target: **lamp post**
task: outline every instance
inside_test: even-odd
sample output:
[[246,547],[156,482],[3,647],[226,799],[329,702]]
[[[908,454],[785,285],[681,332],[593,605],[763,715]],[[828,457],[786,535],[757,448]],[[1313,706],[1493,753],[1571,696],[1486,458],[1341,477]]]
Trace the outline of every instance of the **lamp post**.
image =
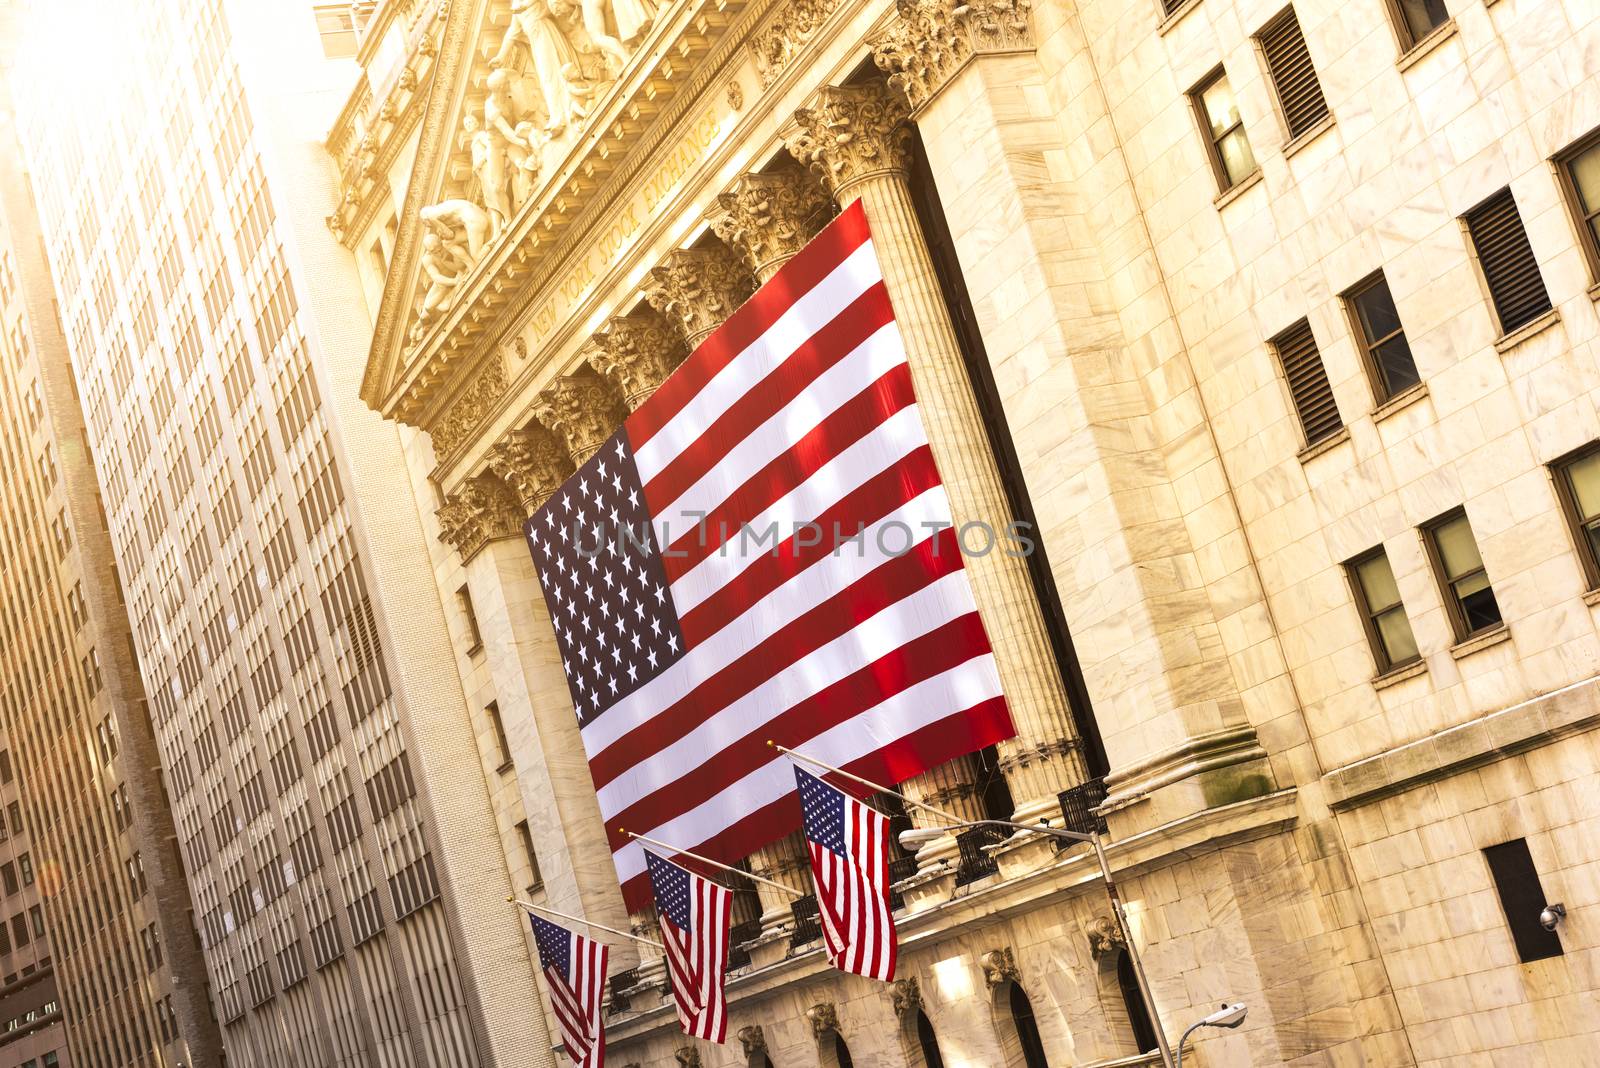
[[1091,844],[1098,862],[1109,901],[1126,946],[1140,990],[1150,1014],[1164,1068],[1182,1068],[1174,1060],[1135,940],[1130,934],[1126,917],[1101,838],[1098,834],[1077,832],[1044,824],[1026,825],[1004,820],[980,820],[976,821],[957,821],[942,827],[917,828],[901,832],[900,839],[902,846],[912,851],[952,830],[966,828],[993,827],[1025,832],[1035,832],[1062,839]]
[[1224,1004],[1216,1011],[1190,1025],[1183,1033],[1177,1048],[1177,1068],[1181,1068],[1184,1044],[1195,1030],[1204,1027],[1214,1027],[1231,1029],[1239,1027],[1244,1021],[1248,1008],[1242,1003]]

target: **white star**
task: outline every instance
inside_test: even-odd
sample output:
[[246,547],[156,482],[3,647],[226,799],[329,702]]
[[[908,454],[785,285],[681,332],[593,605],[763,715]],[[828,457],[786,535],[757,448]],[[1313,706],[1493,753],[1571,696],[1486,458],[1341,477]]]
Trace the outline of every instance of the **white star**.
[[597,467],[597,471],[601,481],[604,481],[607,475],[607,467],[603,457],[599,461]]
[[652,669],[656,668],[657,660],[657,651],[651,650],[648,654],[647,658]]
[[653,635],[659,636],[660,632],[660,620],[656,617],[651,617],[651,627]]
[[612,694],[615,695],[618,687],[617,681],[609,675],[607,675],[605,680],[609,687]]
[[637,682],[637,667],[630,661],[627,667],[629,682]]
[[658,585],[654,591],[657,603],[662,605],[664,597],[664,589]]
[[622,488],[621,483],[620,475],[613,475],[612,482],[614,492],[620,493]]
[[630,489],[628,496],[630,506],[637,507],[637,490]]
[[582,478],[580,478],[579,489],[584,496],[593,496],[586,477]]
[[640,649],[641,641],[641,634],[638,632],[632,632],[630,636],[633,648],[636,652]]
[[678,646],[678,642],[676,634],[669,633],[668,639],[669,651],[676,653]]
[[616,445],[616,452],[619,459],[624,458],[625,457],[624,444],[622,438],[618,437]]
[[644,617],[645,603],[642,601],[635,603],[635,609],[636,619],[642,621]]

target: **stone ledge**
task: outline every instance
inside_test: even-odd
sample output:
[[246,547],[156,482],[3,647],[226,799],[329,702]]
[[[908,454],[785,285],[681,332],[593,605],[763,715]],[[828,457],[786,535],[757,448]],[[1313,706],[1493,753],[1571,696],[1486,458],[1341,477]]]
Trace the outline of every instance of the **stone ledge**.
[[1454,18],[1449,18],[1423,38],[1415,43],[1396,60],[1397,70],[1405,71],[1436,49],[1442,44],[1456,35],[1457,25]]
[[[975,892],[961,894],[921,912],[896,915],[901,954],[938,943],[1084,893],[1099,892],[1102,882],[1098,864],[1090,849],[1074,849],[1062,854],[1058,862],[1018,878],[975,885]],[[1237,843],[1262,838],[1289,828],[1297,818],[1298,791],[1291,788],[1201,812],[1106,846],[1114,877],[1121,880],[1181,859],[1191,859]],[[820,945],[772,965],[728,977],[729,1003],[761,997],[824,974],[835,975]],[[676,1010],[666,1001],[660,1006],[606,1022],[608,1043],[616,1047],[666,1029],[677,1030]]]
[[1260,184],[1263,179],[1263,172],[1259,168],[1228,188],[1217,194],[1213,202],[1215,208],[1219,211],[1237,199],[1243,196],[1246,192]]
[[1338,446],[1350,440],[1350,432],[1347,424],[1331,435],[1301,449],[1297,454],[1297,459],[1303,464],[1318,456],[1325,454]]
[[1495,347],[1498,353],[1504,353],[1561,321],[1559,309],[1553,308],[1528,323],[1504,335],[1495,341]]
[[1328,789],[1330,806],[1337,811],[1364,804],[1521,752],[1600,726],[1600,676],[1596,676],[1329,772],[1321,779]]
[[1375,422],[1380,422],[1423,399],[1429,395],[1426,382],[1419,382],[1389,398],[1374,408],[1369,415]]
[[1323,134],[1334,127],[1336,123],[1333,113],[1330,111],[1310,127],[1287,142],[1282,149],[1282,153],[1285,158],[1290,158],[1308,145],[1317,140]]
[[1502,622],[1500,625],[1486,632],[1469,637],[1452,646],[1450,651],[1453,658],[1459,660],[1478,651],[1502,643],[1511,637],[1509,627]]
[[1372,684],[1374,690],[1381,691],[1412,678],[1425,674],[1427,670],[1426,660],[1419,658],[1404,665],[1392,669],[1374,678]]

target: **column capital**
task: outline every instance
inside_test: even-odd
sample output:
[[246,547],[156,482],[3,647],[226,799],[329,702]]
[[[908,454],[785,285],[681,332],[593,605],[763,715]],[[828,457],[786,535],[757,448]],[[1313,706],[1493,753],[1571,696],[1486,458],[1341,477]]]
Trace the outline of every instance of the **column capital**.
[[517,496],[523,508],[530,514],[538,509],[559,487],[574,470],[574,465],[565,447],[555,434],[541,423],[535,421],[522,428],[512,430],[500,438],[490,451],[487,458],[491,469]]
[[782,134],[787,150],[820,177],[827,191],[840,201],[848,189],[862,180],[883,174],[906,175],[910,165],[910,108],[903,96],[880,81],[858,85],[822,87],[807,106],[796,111],[794,121]]
[[810,1025],[814,1037],[819,1041],[831,1031],[836,1033],[839,1029],[839,1022],[835,1004],[831,1002],[820,1002],[805,1010],[804,1015]]
[[556,379],[538,396],[534,406],[534,416],[559,437],[576,466],[580,466],[600,448],[620,424],[626,413],[619,395],[605,379],[593,372],[579,371]]
[[737,1037],[743,1049],[743,1055],[747,1060],[759,1052],[767,1052],[767,1046],[762,1025],[756,1024],[741,1028],[737,1033]]
[[733,189],[718,196],[707,221],[721,240],[742,255],[760,282],[764,282],[818,233],[831,215],[828,197],[819,183],[802,168],[790,167],[771,173],[749,173],[740,178]]
[[1020,973],[1010,946],[992,949],[982,954],[979,959],[984,975],[986,986],[991,989],[1006,982],[1020,982]]
[[619,388],[628,411],[636,410],[688,355],[682,335],[659,313],[649,308],[624,316],[612,317],[583,350],[587,362]]
[[669,320],[679,325],[690,352],[735,311],[754,291],[754,281],[749,271],[728,248],[717,243],[709,247],[674,250],[645,277],[644,294],[649,304]]
[[460,554],[464,561],[469,560],[490,540],[520,536],[526,515],[516,495],[492,473],[469,477],[454,491],[446,496],[445,503],[436,511],[441,527],[440,537]]
[[953,0],[896,0],[899,17],[871,42],[875,64],[888,75],[889,86],[907,96],[913,113],[922,110],[975,56],[1032,50],[1034,44],[1031,27],[1032,0],[974,0],[969,4]]

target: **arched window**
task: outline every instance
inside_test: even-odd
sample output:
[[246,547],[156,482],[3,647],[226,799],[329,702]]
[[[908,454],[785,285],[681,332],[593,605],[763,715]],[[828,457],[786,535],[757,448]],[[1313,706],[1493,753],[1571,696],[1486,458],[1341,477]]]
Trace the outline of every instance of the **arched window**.
[[847,1046],[839,1033],[835,1030],[831,1035],[832,1062],[833,1068],[854,1068],[852,1059]]
[[748,1068],[774,1068],[773,1063],[770,1058],[764,1050],[757,1050],[752,1053],[748,1063]]
[[1024,1068],[1049,1068],[1030,1001],[1018,982],[1010,982],[1008,995],[1010,1014],[1020,1048]]
[[1116,967],[1118,983],[1123,1002],[1126,1007],[1128,1021],[1138,1052],[1148,1052],[1158,1048],[1158,1041],[1131,960],[1126,950],[1119,950],[1117,958]]
[[918,1008],[915,1023],[918,1046],[922,1056],[922,1068],[944,1068],[944,1064],[933,1027],[925,1012]]

